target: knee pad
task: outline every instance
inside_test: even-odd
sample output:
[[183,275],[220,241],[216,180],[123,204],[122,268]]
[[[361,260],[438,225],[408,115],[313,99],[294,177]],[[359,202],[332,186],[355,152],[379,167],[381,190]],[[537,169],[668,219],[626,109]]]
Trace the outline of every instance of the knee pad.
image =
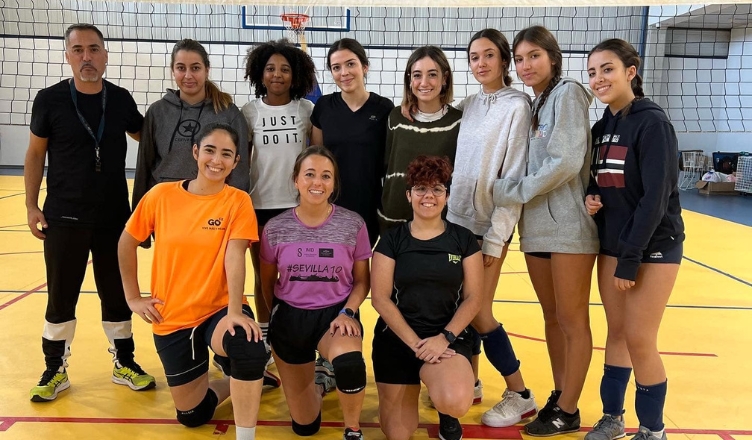
[[505,377],[516,373],[519,369],[520,365],[508,336],[501,323],[496,329],[488,333],[481,335],[487,358],[496,369]]
[[196,407],[191,410],[186,411],[176,410],[177,416],[177,420],[184,426],[193,428],[198,427],[207,423],[211,420],[213,416],[218,403],[218,398],[215,392],[211,389],[207,389],[207,392],[204,398]]
[[336,357],[331,361],[334,368],[336,383],[338,390],[346,394],[355,394],[363,390],[366,385],[366,366],[361,352],[349,352]]
[[236,380],[251,381],[262,379],[270,354],[266,349],[263,341],[248,341],[246,332],[242,327],[236,326],[234,336],[227,332],[223,336],[222,344],[225,352],[230,359],[230,363],[231,377]]
[[320,411],[317,417],[311,424],[303,425],[298,423],[294,420],[292,420],[292,429],[294,433],[300,436],[311,436],[315,434],[319,431],[321,423],[321,413]]

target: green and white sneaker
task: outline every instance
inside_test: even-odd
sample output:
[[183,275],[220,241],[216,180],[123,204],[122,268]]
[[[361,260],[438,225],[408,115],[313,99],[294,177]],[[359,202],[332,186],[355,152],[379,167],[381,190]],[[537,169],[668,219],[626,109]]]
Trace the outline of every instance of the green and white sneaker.
[[135,362],[126,366],[122,365],[118,362],[115,362],[112,377],[112,382],[118,384],[127,386],[135,391],[141,391],[155,388],[156,384],[155,378],[147,373]]
[[30,399],[34,402],[46,402],[55,400],[59,393],[69,388],[70,384],[66,370],[63,368],[59,369],[48,369],[44,371],[37,386],[33,387],[30,392]]

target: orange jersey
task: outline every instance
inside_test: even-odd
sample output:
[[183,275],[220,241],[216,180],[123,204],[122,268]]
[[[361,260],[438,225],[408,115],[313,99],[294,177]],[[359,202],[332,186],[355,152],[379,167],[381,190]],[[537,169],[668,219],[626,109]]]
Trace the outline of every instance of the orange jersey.
[[141,200],[126,225],[125,230],[137,240],[143,241],[154,231],[155,239],[151,285],[152,297],[162,300],[164,304],[155,306],[164,319],[161,324],[153,323],[153,333],[164,335],[183,329],[196,327],[209,317],[229,304],[229,295],[224,263],[228,240],[237,239],[258,241],[257,223],[251,200],[247,193],[227,185],[216,195],[204,196],[192,194],[182,187],[183,181],[157,184]]

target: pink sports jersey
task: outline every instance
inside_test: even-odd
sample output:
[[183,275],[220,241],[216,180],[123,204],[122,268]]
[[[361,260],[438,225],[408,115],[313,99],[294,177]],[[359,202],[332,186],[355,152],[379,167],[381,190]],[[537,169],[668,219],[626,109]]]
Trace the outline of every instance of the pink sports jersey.
[[298,219],[294,209],[287,210],[267,223],[262,233],[260,258],[263,262],[276,265],[280,276],[274,287],[274,295],[279,299],[297,308],[312,310],[328,307],[344,301],[351,293],[353,286],[353,267],[355,262],[368,259],[372,256],[365,222],[358,214],[333,204],[332,214],[320,225],[315,227],[306,226]]

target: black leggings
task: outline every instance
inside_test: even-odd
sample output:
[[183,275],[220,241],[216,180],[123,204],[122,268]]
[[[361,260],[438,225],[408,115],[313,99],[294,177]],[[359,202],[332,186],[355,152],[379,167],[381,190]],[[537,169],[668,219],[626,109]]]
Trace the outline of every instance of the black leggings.
[[90,250],[92,257],[95,282],[101,303],[102,321],[119,322],[130,320],[132,314],[126,302],[119,269],[117,253],[118,241],[124,228],[94,228],[68,227],[50,224],[45,230],[44,250],[48,287],[48,300],[45,318],[49,323],[63,323],[75,319],[75,311],[86,270]]

